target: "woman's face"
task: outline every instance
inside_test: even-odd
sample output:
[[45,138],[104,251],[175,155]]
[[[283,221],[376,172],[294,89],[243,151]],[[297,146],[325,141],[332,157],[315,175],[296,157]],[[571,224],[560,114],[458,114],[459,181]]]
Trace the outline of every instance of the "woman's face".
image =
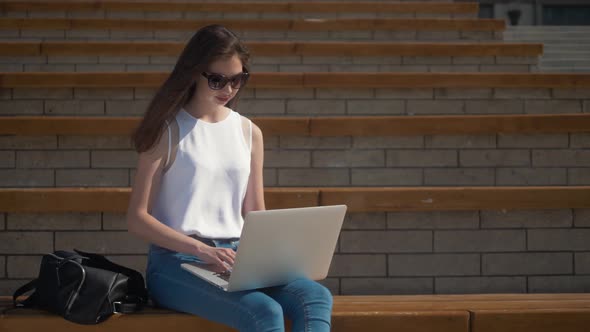
[[[199,74],[199,80],[197,86],[197,99],[203,104],[213,106],[222,106],[224,105],[235,96],[238,91],[239,87],[237,89],[231,87],[231,82],[228,82],[222,89],[218,90],[211,89],[208,84],[208,79],[203,76],[204,75]],[[226,77],[231,78],[238,74],[242,73],[243,65],[237,54],[235,54],[230,58],[217,60],[212,63],[206,72],[208,74],[221,74]]]

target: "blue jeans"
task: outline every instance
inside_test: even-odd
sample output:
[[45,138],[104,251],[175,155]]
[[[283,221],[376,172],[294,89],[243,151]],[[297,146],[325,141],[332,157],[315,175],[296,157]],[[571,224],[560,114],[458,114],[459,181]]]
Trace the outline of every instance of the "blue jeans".
[[[318,332],[331,330],[332,295],[326,287],[312,280],[303,278],[297,279],[285,285],[245,291],[226,292],[191,274],[180,267],[182,262],[201,262],[197,257],[161,249],[156,251],[152,248],[148,256],[148,264],[146,274],[146,282],[151,299],[158,306],[195,315],[232,327],[241,331],[284,331],[284,315],[292,321],[292,331]],[[236,249],[240,241],[223,241],[213,240],[215,246]]]

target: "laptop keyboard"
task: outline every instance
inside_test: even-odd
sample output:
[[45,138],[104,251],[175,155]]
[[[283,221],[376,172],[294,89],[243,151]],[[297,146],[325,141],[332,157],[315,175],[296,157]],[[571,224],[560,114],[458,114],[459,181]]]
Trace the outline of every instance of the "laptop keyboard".
[[223,272],[215,273],[215,275],[223,280],[230,282],[229,281],[231,275],[231,272],[229,271],[225,271]]

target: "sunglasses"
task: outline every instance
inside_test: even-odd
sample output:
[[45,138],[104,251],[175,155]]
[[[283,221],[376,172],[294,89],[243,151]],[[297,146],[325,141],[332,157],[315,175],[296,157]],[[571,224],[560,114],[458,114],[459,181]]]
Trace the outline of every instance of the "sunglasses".
[[229,78],[224,75],[215,73],[209,73],[203,72],[202,74],[208,81],[208,85],[211,89],[216,90],[221,90],[227,85],[228,81],[233,89],[237,89],[246,84],[248,80],[249,76],[249,72],[243,72]]

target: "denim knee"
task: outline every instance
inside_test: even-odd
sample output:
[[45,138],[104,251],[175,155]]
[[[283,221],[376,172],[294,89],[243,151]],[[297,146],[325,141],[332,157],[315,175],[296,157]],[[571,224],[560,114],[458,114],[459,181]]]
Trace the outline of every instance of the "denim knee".
[[268,331],[284,331],[284,319],[282,306],[277,302],[270,298],[255,304],[250,308],[253,316],[246,322],[244,322],[244,326],[240,326],[237,328],[241,331],[259,331],[263,332]]

